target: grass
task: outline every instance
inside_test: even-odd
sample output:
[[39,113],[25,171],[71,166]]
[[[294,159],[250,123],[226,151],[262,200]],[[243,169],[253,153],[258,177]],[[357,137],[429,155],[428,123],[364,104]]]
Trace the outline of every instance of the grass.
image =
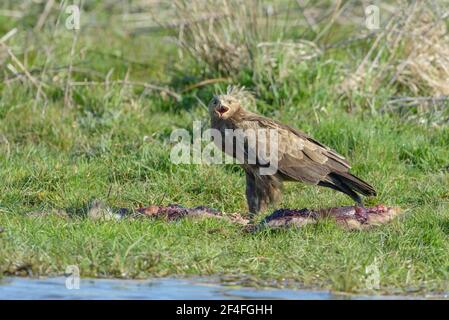
[[[73,34],[60,26],[52,37],[51,21],[32,39],[27,39],[24,31],[34,16],[27,16],[22,20],[0,17],[1,35],[18,26],[19,31],[7,44],[38,80],[47,85],[43,88],[46,98],[37,96],[37,89],[25,76],[2,69],[0,91],[0,178],[2,185],[0,206],[0,275],[62,275],[68,265],[78,265],[83,277],[134,277],[208,275],[245,279],[254,284],[273,283],[326,288],[350,292],[369,292],[367,267],[376,266],[380,274],[380,293],[447,292],[449,275],[449,129],[447,125],[429,125],[407,120],[397,114],[376,112],[388,98],[386,89],[371,100],[372,110],[349,108],[350,102],[338,96],[334,86],[341,81],[345,69],[356,59],[362,60],[368,47],[363,41],[352,48],[333,49],[308,61],[298,63],[282,82],[276,82],[276,76],[259,78],[250,70],[243,70],[232,79],[256,90],[258,112],[302,129],[347,157],[353,165],[353,172],[374,185],[380,195],[366,204],[384,203],[404,208],[405,214],[388,225],[366,231],[346,232],[328,220],[297,230],[265,231],[254,234],[244,233],[239,227],[223,221],[207,220],[185,220],[173,223],[147,220],[108,222],[92,221],[77,215],[93,199],[101,199],[109,205],[129,208],[152,203],[180,203],[186,206],[205,205],[229,212],[245,212],[244,175],[236,165],[176,165],[170,162],[170,132],[176,128],[192,129],[192,120],[202,120],[207,127],[207,113],[199,101],[207,103],[214,91],[225,88],[226,84],[218,83],[183,92],[190,85],[220,74],[211,74],[189,57],[179,58],[177,46],[167,40],[165,31],[129,35],[117,18],[98,14],[97,20],[105,23],[105,27],[82,29],[75,45],[76,56],[70,57]],[[351,205],[351,200],[332,191],[298,184],[288,184],[280,206],[294,208]],[[70,76],[71,81],[104,81],[109,72],[111,81],[128,79],[167,86],[182,94],[182,101],[176,101],[156,91],[114,83],[107,85],[72,86],[66,102],[68,70],[57,66],[75,65]],[[69,220],[50,216],[30,217],[25,213],[50,210],[62,207],[75,216]],[[7,56],[0,64],[15,63]],[[85,13],[89,17],[96,12],[94,7]],[[45,53],[44,48],[51,44],[51,53]],[[47,62],[47,72],[41,71]]]

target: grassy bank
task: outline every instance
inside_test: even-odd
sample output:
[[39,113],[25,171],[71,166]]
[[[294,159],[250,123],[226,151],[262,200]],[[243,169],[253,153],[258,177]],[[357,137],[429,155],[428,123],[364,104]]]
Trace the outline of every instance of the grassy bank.
[[[320,37],[305,26],[286,27],[284,37],[315,41],[322,52],[307,60],[286,64],[286,76],[279,65],[266,74],[267,66],[262,60],[231,74],[223,69],[215,70],[173,43],[173,31],[166,28],[138,28],[123,19],[123,7],[113,7],[107,15],[101,2],[86,3],[80,31],[76,35],[57,20],[59,12],[55,7],[39,30],[33,29],[44,8],[35,4],[23,17],[0,16],[0,36],[17,27],[17,32],[5,42],[9,50],[0,51],[1,78],[0,93],[0,225],[0,275],[62,275],[68,265],[78,265],[82,276],[135,277],[198,275],[215,275],[244,278],[255,283],[289,282],[294,285],[317,286],[344,291],[369,291],[373,268],[379,271],[380,292],[448,291],[449,273],[449,129],[444,109],[439,106],[414,105],[400,112],[385,109],[393,96],[415,97],[433,94],[426,85],[417,94],[405,85],[382,86],[374,94],[360,90],[349,96],[336,88],[347,76],[347,71],[363,60],[373,43],[371,37],[343,46],[333,46],[361,27],[336,24]],[[368,201],[367,205],[382,203],[402,207],[406,214],[390,224],[368,231],[347,233],[328,220],[302,229],[248,234],[228,222],[207,220],[169,223],[148,220],[109,222],[91,221],[82,217],[91,199],[101,199],[111,206],[133,208],[141,205],[179,203],[187,206],[206,205],[227,212],[245,212],[244,175],[236,165],[176,165],[170,162],[170,132],[177,127],[192,130],[192,121],[200,119],[207,128],[208,116],[204,106],[216,90],[223,90],[230,83],[244,84],[256,92],[257,111],[305,131],[347,157],[353,165],[353,172],[375,186],[379,196]],[[331,191],[297,184],[288,184],[280,206],[294,208],[351,205],[349,198]],[[29,217],[28,212],[49,212],[56,208],[65,210],[73,217],[69,220],[51,216]],[[211,84],[198,85],[212,78]]]

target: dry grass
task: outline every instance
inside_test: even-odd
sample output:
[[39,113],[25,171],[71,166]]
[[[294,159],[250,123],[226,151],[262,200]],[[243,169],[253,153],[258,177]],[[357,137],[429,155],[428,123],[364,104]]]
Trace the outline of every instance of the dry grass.
[[439,14],[434,9],[434,1],[421,1],[410,4],[404,4],[395,11],[385,27],[376,37],[370,50],[354,72],[350,73],[339,89],[351,96],[354,91],[369,95],[373,95],[382,86],[388,86],[396,90],[404,87],[415,95],[424,95],[441,96],[449,94],[449,40],[448,31],[444,20],[447,16]]
[[428,91],[437,96],[449,94],[449,37],[447,28],[445,22],[430,10],[421,8],[417,8],[413,13],[416,17],[416,22],[408,26],[410,30],[404,38],[404,48],[405,58],[401,60],[397,67],[395,76],[398,82],[403,84],[410,88],[416,95],[421,91]]
[[[269,30],[268,20],[269,12],[259,1],[217,0],[196,1],[175,0],[177,20],[185,22],[179,28],[178,40],[181,47],[201,63],[205,64],[213,71],[225,74],[232,74],[237,72],[253,58],[256,45],[259,39],[263,38]],[[265,15],[266,19],[260,18]]]
[[178,0],[175,3],[176,20],[184,22],[179,26],[178,42],[181,48],[197,60],[200,64],[208,66],[210,71],[226,75],[236,75],[244,68],[253,69],[259,57],[267,68],[278,70],[278,77],[283,78],[288,72],[291,65],[315,56],[319,50],[313,43],[304,41],[303,42],[283,41],[283,30],[289,21],[288,12],[278,4],[276,7],[268,5],[256,0],[247,1],[231,0],[196,0],[192,1]]
[[214,77],[226,77],[230,81],[237,84],[242,80],[241,75],[251,75],[251,88],[257,96],[266,95],[272,97],[279,98],[278,88],[284,85],[297,76],[297,68],[299,64],[320,55],[321,51],[315,43],[290,34],[290,30],[297,30],[299,25],[307,26],[307,17],[305,8],[309,8],[313,5],[301,7],[297,1],[282,1],[264,2],[256,0],[243,1],[237,0],[177,0],[175,7],[175,20],[178,27],[177,42],[179,44],[181,56],[186,53],[195,60],[198,66]]

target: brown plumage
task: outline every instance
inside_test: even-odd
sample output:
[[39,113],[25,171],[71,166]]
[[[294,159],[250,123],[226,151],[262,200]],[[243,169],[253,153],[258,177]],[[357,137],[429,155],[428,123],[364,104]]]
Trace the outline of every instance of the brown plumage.
[[[211,127],[220,131],[223,141],[218,147],[228,154],[241,160],[241,164],[246,173],[246,194],[249,210],[252,214],[265,210],[268,204],[276,201],[280,198],[283,181],[299,181],[310,184],[331,188],[346,194],[359,204],[363,204],[358,194],[375,197],[376,193],[372,186],[349,172],[350,166],[346,159],[328,147],[300,131],[273,120],[245,110],[243,106],[248,95],[244,90],[236,88],[230,88],[226,94],[215,96],[209,104],[209,111],[211,118]],[[256,131],[262,129],[274,129],[277,133],[277,158],[269,158],[270,150],[276,150],[270,143],[267,131]],[[260,169],[271,165],[270,159],[277,159],[277,170],[271,175],[260,175]],[[247,130],[252,129],[256,134],[252,136],[242,134],[237,129]],[[230,150],[225,148],[225,141],[229,141],[233,139],[234,147]],[[238,138],[244,141],[243,150],[238,149]],[[226,134],[226,129],[233,129],[234,135]],[[252,155],[256,158],[255,162],[248,161]],[[257,144],[261,141],[266,142]]]

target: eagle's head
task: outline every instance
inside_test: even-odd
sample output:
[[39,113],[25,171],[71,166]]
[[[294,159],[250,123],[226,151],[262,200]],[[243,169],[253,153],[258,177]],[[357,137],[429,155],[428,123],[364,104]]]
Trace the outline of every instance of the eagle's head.
[[247,91],[246,91],[244,87],[230,86],[228,89],[226,94],[215,95],[210,102],[208,107],[211,118],[221,120],[225,120],[233,117],[236,113],[240,111],[244,111],[243,105],[249,104],[249,100],[254,100],[253,96]]
[[228,119],[234,115],[241,107],[240,102],[234,97],[231,95],[226,94],[222,95],[215,95],[212,99],[209,104],[209,112],[212,118],[220,119],[224,120]]

